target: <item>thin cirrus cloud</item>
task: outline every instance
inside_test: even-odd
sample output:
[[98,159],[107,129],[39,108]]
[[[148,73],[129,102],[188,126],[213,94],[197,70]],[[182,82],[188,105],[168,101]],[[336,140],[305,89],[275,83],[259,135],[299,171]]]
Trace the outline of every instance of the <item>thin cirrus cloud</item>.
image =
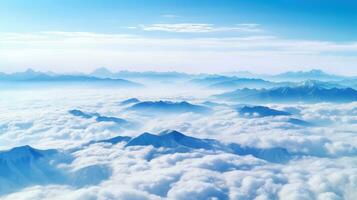
[[217,26],[213,24],[203,23],[182,23],[170,24],[166,24],[162,24],[140,25],[140,28],[145,31],[162,31],[167,32],[188,33],[200,33],[221,32],[262,32],[263,30],[259,28],[259,24],[238,24],[234,26]]
[[180,16],[179,15],[169,14],[166,14],[162,15],[162,17],[167,18],[179,18]]
[[[27,48],[38,47],[51,49],[60,46],[64,48],[69,47],[73,48],[76,44],[78,49],[85,48],[89,50],[87,45],[98,45],[91,48],[98,49],[104,48],[114,50],[128,48],[139,48],[144,51],[146,46],[150,46],[150,51],[154,49],[161,50],[180,50],[184,49],[188,51],[196,50],[223,51],[262,51],[269,52],[302,53],[347,52],[357,52],[357,42],[341,42],[323,41],[301,40],[293,40],[280,38],[268,35],[232,37],[217,38],[213,37],[183,38],[176,37],[172,38],[155,38],[141,35],[125,34],[113,34],[89,32],[75,32],[50,31],[46,32],[24,33],[0,33],[0,44],[2,44],[2,50],[18,48],[16,46],[22,44],[21,48]],[[197,27],[193,27],[192,30],[203,31]],[[181,32],[186,30],[177,30]]]
[[[315,67],[335,73],[345,73],[348,68],[350,73],[357,73],[355,66],[356,58],[350,55],[357,54],[357,41],[347,42],[321,41],[315,40],[297,40],[280,38],[273,35],[255,34],[249,34],[245,36],[233,36],[217,37],[204,35],[209,32],[195,33],[197,37],[181,37],[177,35],[163,38],[152,37],[144,34],[79,32],[48,31],[48,32],[12,33],[0,33],[0,65],[5,66],[2,71],[21,70],[30,66],[38,70],[72,71],[74,66],[78,71],[89,71],[103,65],[113,68],[119,65],[125,69],[141,71],[146,70],[155,70],[162,71],[173,70],[193,73],[208,72],[215,73],[224,71],[241,70],[247,70],[260,73],[277,73],[288,70],[304,70]],[[204,31],[196,27],[190,30]],[[212,31],[209,27],[205,31]],[[247,27],[255,25],[244,25]],[[342,63],[344,68],[340,68]]]

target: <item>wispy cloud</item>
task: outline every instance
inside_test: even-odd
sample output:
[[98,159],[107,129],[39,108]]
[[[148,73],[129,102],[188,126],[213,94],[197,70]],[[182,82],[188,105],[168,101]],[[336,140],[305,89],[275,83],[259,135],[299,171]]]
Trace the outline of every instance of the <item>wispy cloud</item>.
[[[118,62],[122,66],[135,66],[139,70],[174,70],[194,72],[208,71],[212,72],[227,71],[236,69],[245,70],[253,70],[262,73],[275,73],[288,70],[303,70],[308,69],[312,66],[317,66],[328,71],[338,73],[345,73],[348,68],[351,73],[357,73],[355,66],[356,58],[350,55],[357,55],[357,42],[343,42],[299,40],[284,39],[263,34],[240,37],[207,37],[203,34],[193,38],[183,37],[172,37],[158,38],[141,35],[119,34],[108,34],[89,32],[66,32],[54,31],[50,32],[24,33],[0,33],[0,65],[9,66],[13,69],[28,66],[43,66],[46,70],[49,66],[73,69],[73,65],[79,70],[87,70],[96,66],[117,66]],[[245,25],[245,27],[253,27],[256,25]],[[281,66],[286,66],[283,70]]]
[[[37,47],[45,48],[72,47],[76,46],[76,49],[83,49],[90,50],[88,45],[97,45],[95,46],[89,46],[98,50],[102,48],[125,49],[139,48],[150,47],[151,50],[169,50],[204,51],[224,51],[228,52],[239,51],[256,51],[305,54],[318,54],[328,52],[357,52],[357,42],[341,42],[323,41],[301,40],[289,40],[267,35],[234,37],[225,37],[221,38],[211,37],[180,38],[181,37],[159,38],[127,34],[109,34],[89,32],[75,32],[47,31],[49,32],[25,33],[0,33],[0,40],[1,48],[5,50],[10,48],[14,48],[21,44],[22,49]],[[199,29],[199,27],[192,27],[192,29]],[[253,25],[244,25],[247,26],[255,26]]]
[[239,24],[232,26],[217,26],[213,24],[201,23],[183,23],[169,24],[165,24],[161,23],[163,24],[140,25],[141,29],[145,31],[162,31],[167,32],[188,33],[198,33],[219,32],[233,32],[231,31],[238,32],[260,32],[264,30],[260,29],[258,24]]

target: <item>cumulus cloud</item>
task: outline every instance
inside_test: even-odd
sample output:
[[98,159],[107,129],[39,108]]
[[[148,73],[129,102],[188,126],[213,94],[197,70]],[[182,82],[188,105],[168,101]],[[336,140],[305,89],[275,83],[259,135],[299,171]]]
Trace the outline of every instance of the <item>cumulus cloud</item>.
[[[158,133],[167,129],[174,129],[195,137],[216,139],[226,143],[233,142],[246,146],[260,148],[281,147],[299,155],[287,163],[278,164],[265,161],[249,155],[241,156],[219,151],[198,150],[182,153],[163,153],[164,149],[156,149],[150,146],[142,147],[127,147],[122,143],[114,145],[107,143],[97,143],[69,152],[74,159],[61,165],[62,169],[71,172],[78,172],[82,177],[94,170],[103,175],[96,181],[78,179],[78,184],[44,185],[25,188],[20,191],[0,197],[0,199],[138,199],[210,199],[355,199],[357,182],[356,170],[357,142],[355,116],[356,112],[355,103],[343,104],[280,104],[267,106],[283,110],[294,110],[293,117],[316,123],[316,127],[300,127],[289,124],[285,117],[248,118],[239,116],[234,105],[221,105],[212,107],[212,114],[203,116],[192,113],[185,113],[174,115],[146,116],[139,113],[127,112],[120,102],[131,97],[138,97],[143,100],[154,100],[167,99],[180,101],[189,99],[196,104],[207,100],[206,95],[190,89],[179,92],[173,89],[161,93],[141,90],[136,91],[79,89],[53,91],[49,90],[39,91],[34,95],[22,90],[0,94],[14,101],[1,101],[0,143],[2,149],[28,144],[38,148],[58,148],[69,150],[91,140],[99,140],[121,135],[136,136],[144,132]],[[96,112],[106,116],[113,116],[140,123],[136,130],[120,130],[113,128],[117,124],[108,122],[98,122],[94,119],[85,119],[68,114],[69,109],[80,109],[92,113]]]

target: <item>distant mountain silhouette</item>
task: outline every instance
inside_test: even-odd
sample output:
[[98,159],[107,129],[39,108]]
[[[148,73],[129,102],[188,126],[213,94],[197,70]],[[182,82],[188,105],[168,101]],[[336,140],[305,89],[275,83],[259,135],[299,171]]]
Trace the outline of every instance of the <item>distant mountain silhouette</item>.
[[143,72],[125,71],[120,71],[116,73],[116,76],[119,78],[132,78],[151,79],[157,79],[161,80],[170,79],[182,79],[187,78],[192,76],[190,75],[185,73],[173,72],[165,72],[147,71]]
[[184,73],[174,72],[165,72],[147,71],[143,72],[129,71],[123,71],[113,72],[104,67],[103,67],[96,69],[88,75],[99,78],[101,78],[132,79],[140,79],[161,80],[166,80],[185,79],[191,77],[192,75]]
[[134,87],[138,87],[142,86],[141,84],[126,80],[122,79],[101,78],[85,75],[64,75],[52,74],[37,72],[31,69],[26,70],[28,71],[23,72],[19,72],[11,74],[7,74],[1,73],[0,76],[0,81],[11,82],[16,82],[20,83],[22,82],[31,83],[52,82],[71,83],[96,83],[111,84],[117,86]]
[[127,105],[137,103],[141,102],[140,101],[140,100],[136,98],[131,98],[126,100],[125,100],[121,102],[120,101],[120,105]]
[[97,69],[96,69],[88,75],[95,77],[102,78],[116,78],[114,73],[107,69],[108,68],[102,67]]
[[327,81],[340,80],[342,80],[346,78],[346,77],[336,75],[325,73],[325,72],[321,70],[313,69],[314,70],[306,71],[295,71],[282,73],[277,75],[271,76],[271,78],[276,79],[288,81],[302,81],[311,79]]
[[246,87],[251,88],[259,88],[272,87],[277,85],[277,83],[266,81],[262,79],[246,78],[240,78],[233,76],[212,75],[211,76],[203,77],[205,78],[194,79],[190,81],[192,83],[211,88],[231,89],[234,88],[242,88]]
[[229,100],[244,102],[304,102],[308,103],[323,102],[351,102],[357,100],[357,91],[351,88],[325,88],[321,87],[318,83],[314,82],[309,82],[309,84],[302,84],[298,86],[294,87],[281,87],[269,89],[263,89],[259,90],[251,89],[239,89],[232,92],[229,92],[218,95],[214,95],[219,98],[223,98]]

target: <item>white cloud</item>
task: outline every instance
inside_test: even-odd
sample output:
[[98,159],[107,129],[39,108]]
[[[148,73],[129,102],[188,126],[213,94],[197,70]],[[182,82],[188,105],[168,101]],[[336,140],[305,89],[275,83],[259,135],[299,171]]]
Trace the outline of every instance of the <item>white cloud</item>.
[[[170,37],[166,38],[159,38],[135,35],[117,34],[107,34],[84,32],[60,32],[25,33],[0,33],[0,57],[1,71],[15,71],[22,70],[30,66],[36,69],[46,71],[50,70],[57,71],[89,71],[101,66],[106,66],[114,70],[125,69],[132,70],[183,71],[196,73],[201,72],[209,72],[213,73],[225,71],[248,70],[263,73],[275,73],[288,70],[306,70],[315,67],[332,72],[344,74],[348,70],[352,74],[357,73],[355,68],[356,58],[352,56],[357,52],[357,42],[306,41],[302,40],[289,40],[265,35],[238,37],[225,37],[219,38],[202,36],[193,38]],[[190,25],[192,29],[201,30],[202,26]],[[203,25],[203,29],[211,30],[216,28]],[[247,24],[243,27],[255,26]]]
[[[190,99],[195,102],[205,101],[209,93],[203,95],[200,91],[189,88],[179,90],[175,87],[158,92],[157,88],[133,91],[105,89],[47,89],[32,91],[21,90],[15,91],[1,91],[0,123],[4,125],[0,137],[0,144],[2,149],[28,144],[38,148],[69,148],[93,139],[104,139],[119,135],[137,135],[145,131],[156,133],[166,129],[177,129],[188,135],[201,138],[211,138],[256,147],[283,147],[292,152],[304,152],[306,156],[296,158],[285,164],[275,164],[249,156],[240,156],[222,152],[214,152],[201,150],[185,153],[166,154],[147,159],[148,155],[159,155],[160,150],[149,147],[138,147],[124,148],[123,144],[114,145],[106,144],[95,144],[74,153],[75,160],[62,167],[75,171],[87,166],[108,166],[112,171],[111,175],[100,183],[90,186],[78,188],[68,186],[50,185],[29,187],[0,199],[37,199],[41,198],[62,199],[158,199],[207,198],[211,197],[237,199],[355,199],[357,194],[355,190],[357,184],[356,157],[356,124],[354,124],[356,103],[342,104],[268,105],[281,109],[294,107],[299,110],[295,116],[308,121],[323,121],[334,122],[327,126],[312,128],[295,128],[288,126],[284,117],[275,117],[248,119],[239,116],[233,107],[225,106],[216,107],[211,115],[205,116],[186,114],[150,117],[138,114],[124,112],[118,102],[131,97],[138,97],[142,99],[169,99],[173,100]],[[120,132],[112,129],[113,124],[96,122],[92,119],[84,119],[72,116],[67,111],[75,108],[90,112],[97,112],[104,115],[122,117],[126,119],[141,122],[143,126],[135,131],[124,130]]]
[[175,24],[159,24],[143,25],[139,26],[145,31],[162,31],[167,32],[188,33],[199,33],[220,32],[262,32],[263,30],[259,28],[258,29],[259,24],[238,24],[234,26],[228,27],[224,27],[216,26],[212,24],[200,23],[179,23]]

